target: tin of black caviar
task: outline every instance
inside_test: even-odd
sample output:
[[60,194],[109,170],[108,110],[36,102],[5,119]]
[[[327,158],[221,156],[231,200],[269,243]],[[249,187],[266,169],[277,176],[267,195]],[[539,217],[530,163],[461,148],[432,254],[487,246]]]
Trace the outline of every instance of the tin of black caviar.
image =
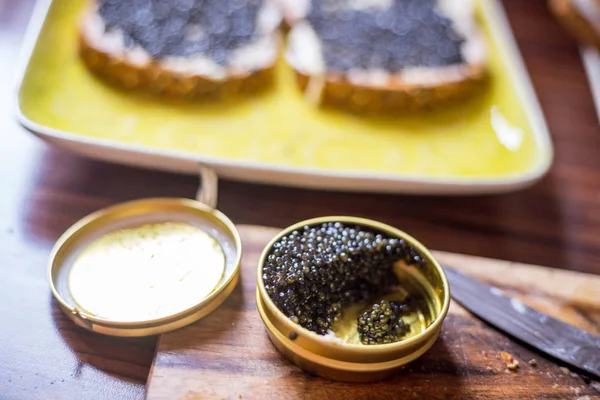
[[159,198],[138,200],[116,205],[93,213],[77,222],[59,238],[52,251],[49,263],[49,278],[51,289],[61,308],[76,324],[92,331],[108,335],[129,337],[153,335],[177,329],[198,320],[218,307],[232,291],[238,282],[242,250],[240,237],[233,223],[223,214],[215,209],[217,181],[214,171],[203,167],[201,171],[203,188],[198,192],[197,200],[177,198]]
[[449,284],[442,268],[429,251],[413,237],[391,226],[375,221],[360,218],[335,216],[307,220],[286,228],[267,245],[259,259],[257,281],[257,307],[272,342],[281,353],[304,370],[329,379],[353,382],[365,382],[383,379],[392,375],[426,352],[438,338],[450,304]]

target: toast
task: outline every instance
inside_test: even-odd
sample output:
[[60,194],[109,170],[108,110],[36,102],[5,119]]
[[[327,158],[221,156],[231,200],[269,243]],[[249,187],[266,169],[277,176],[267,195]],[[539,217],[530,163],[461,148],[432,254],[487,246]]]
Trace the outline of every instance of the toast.
[[427,109],[469,97],[482,87],[486,77],[486,43],[476,23],[470,1],[466,0],[280,0],[286,21],[291,27],[285,59],[296,72],[300,87],[310,101],[368,112]]
[[126,88],[140,88],[164,95],[187,97],[226,95],[259,90],[270,82],[278,55],[280,44],[279,26],[282,17],[278,7],[270,0],[247,0],[243,1],[221,0],[163,0],[159,2],[148,0],[91,0],[81,17],[79,28],[80,56],[89,69],[101,76]]
[[593,46],[600,51],[600,0],[550,0],[550,8],[562,24],[570,33],[575,39],[584,44]]

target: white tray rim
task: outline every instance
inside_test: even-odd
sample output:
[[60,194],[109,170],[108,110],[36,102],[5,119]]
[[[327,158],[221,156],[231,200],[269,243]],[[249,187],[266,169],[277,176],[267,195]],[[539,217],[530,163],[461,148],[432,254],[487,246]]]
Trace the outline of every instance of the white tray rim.
[[47,142],[79,155],[104,161],[172,172],[197,175],[200,165],[207,165],[213,168],[220,177],[248,182],[314,189],[341,191],[416,194],[429,195],[473,195],[506,193],[530,187],[546,175],[552,165],[554,154],[551,138],[540,106],[500,0],[483,1],[481,5],[498,18],[491,19],[491,30],[500,36],[511,61],[506,64],[517,81],[517,95],[523,98],[534,136],[542,152],[540,162],[533,168],[525,173],[495,178],[424,177],[416,175],[357,171],[339,171],[246,161],[232,160],[170,150],[160,150],[144,146],[91,137],[57,129],[36,123],[25,116],[20,107],[19,95],[28,66],[42,28],[53,0],[39,0],[36,4],[24,38],[16,79],[16,115],[18,122],[30,132]]

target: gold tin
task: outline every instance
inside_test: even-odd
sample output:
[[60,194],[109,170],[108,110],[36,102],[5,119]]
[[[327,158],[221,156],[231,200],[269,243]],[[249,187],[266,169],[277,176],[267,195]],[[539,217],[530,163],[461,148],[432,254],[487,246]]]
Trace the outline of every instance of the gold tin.
[[[449,285],[443,269],[426,247],[409,235],[391,226],[372,220],[345,216],[341,217],[334,216],[312,219],[300,222],[285,229],[268,244],[261,255],[258,266],[256,299],[258,311],[267,329],[268,335],[275,346],[284,356],[304,370],[329,379],[351,382],[366,382],[379,380],[389,377],[426,352],[438,338],[450,305],[450,294]],[[288,319],[274,304],[265,289],[262,274],[262,268],[273,245],[284,236],[307,225],[318,225],[327,222],[340,222],[346,224],[355,224],[380,231],[392,237],[404,239],[412,246],[428,261],[424,269],[405,267],[396,270],[402,284],[423,296],[429,308],[426,327],[416,335],[396,343],[380,345],[368,345],[341,343],[311,332]]]
[[[48,275],[51,289],[61,308],[77,325],[95,332],[114,336],[133,337],[154,335],[180,328],[201,318],[216,309],[232,292],[239,279],[242,249],[241,240],[237,230],[232,222],[223,214],[210,205],[216,204],[216,176],[212,172],[202,170],[206,188],[198,193],[197,198],[205,202],[190,199],[172,198],[159,198],[138,200],[117,205],[92,213],[74,224],[59,238],[51,253]],[[132,322],[96,316],[83,308],[75,297],[72,277],[73,267],[79,256],[94,242],[105,234],[146,224],[180,223],[204,233],[213,245],[213,251],[218,254],[223,272],[213,276],[216,287],[207,290],[207,295],[197,302],[195,298],[173,312],[158,318],[136,319]],[[88,289],[100,290],[98,298],[102,301],[111,301],[111,293],[108,289],[105,294],[93,283],[87,282],[85,288],[78,287],[78,292],[85,294]],[[170,254],[168,249],[162,258],[169,262]],[[124,278],[121,282],[127,290],[129,281]],[[112,283],[112,276],[106,280]]]

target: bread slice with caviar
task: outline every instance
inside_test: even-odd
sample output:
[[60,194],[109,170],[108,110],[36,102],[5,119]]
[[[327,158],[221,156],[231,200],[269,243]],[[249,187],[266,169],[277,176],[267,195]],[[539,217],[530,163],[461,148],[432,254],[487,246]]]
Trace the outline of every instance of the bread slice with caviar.
[[285,60],[296,70],[300,86],[309,100],[319,103],[331,104],[361,111],[419,110],[469,97],[481,87],[486,78],[486,44],[474,18],[473,9],[469,0],[279,0],[283,7],[286,22],[291,26]]
[[91,0],[81,18],[79,28],[80,54],[85,64],[96,73],[127,88],[142,88],[161,94],[189,97],[230,94],[257,90],[268,84],[276,62],[280,45],[279,26],[282,18],[279,8],[270,0]]
[[559,19],[565,28],[581,43],[593,46],[600,51],[600,0],[550,0],[550,5],[553,12]]

